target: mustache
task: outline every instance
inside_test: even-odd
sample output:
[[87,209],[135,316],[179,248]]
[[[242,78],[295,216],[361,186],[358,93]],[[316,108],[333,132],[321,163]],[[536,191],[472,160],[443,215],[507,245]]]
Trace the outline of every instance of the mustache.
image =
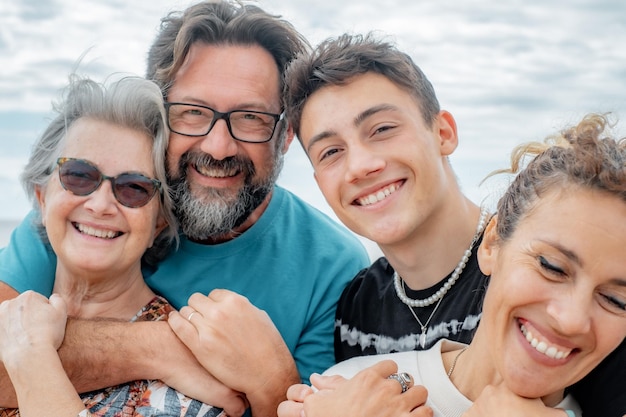
[[203,152],[189,151],[182,155],[179,164],[178,171],[178,176],[183,179],[186,175],[186,167],[190,165],[196,167],[220,170],[227,172],[243,172],[246,178],[251,178],[256,174],[256,170],[254,164],[251,159],[238,155],[233,156],[220,160],[214,158],[209,154]]

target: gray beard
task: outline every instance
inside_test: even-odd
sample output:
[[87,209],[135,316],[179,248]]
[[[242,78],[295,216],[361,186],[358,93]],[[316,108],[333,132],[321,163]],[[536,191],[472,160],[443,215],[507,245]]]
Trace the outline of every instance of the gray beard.
[[[265,178],[255,178],[256,171],[252,161],[239,157],[235,157],[222,161],[216,161],[208,155],[184,155],[179,166],[180,178],[169,181],[174,195],[175,214],[180,224],[182,232],[190,239],[196,241],[214,240],[230,234],[247,220],[254,210],[258,208],[272,191],[283,164],[283,155],[279,151],[273,161],[266,161],[272,164],[273,168]],[[225,190],[206,188],[192,192],[186,177],[187,166],[193,161],[197,161],[201,158],[205,165],[211,165],[215,166],[232,165],[238,166],[245,174],[244,186],[237,193],[234,198],[230,190]]]

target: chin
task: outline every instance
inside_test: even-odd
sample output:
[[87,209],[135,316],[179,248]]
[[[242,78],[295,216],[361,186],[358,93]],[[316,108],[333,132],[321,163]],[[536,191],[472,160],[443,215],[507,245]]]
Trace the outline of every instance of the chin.
[[554,376],[531,374],[527,374],[525,375],[509,376],[505,378],[505,383],[509,390],[520,397],[532,399],[543,398],[557,398],[557,401],[552,405],[556,405],[563,397],[564,387],[556,382]]

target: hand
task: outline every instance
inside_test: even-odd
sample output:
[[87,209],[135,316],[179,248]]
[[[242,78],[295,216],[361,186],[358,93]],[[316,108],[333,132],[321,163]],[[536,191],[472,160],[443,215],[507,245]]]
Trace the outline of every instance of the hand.
[[387,377],[398,370],[394,361],[383,361],[358,373],[353,378],[348,380],[339,376],[329,376],[311,375],[311,381],[318,390],[313,394],[300,386],[291,387],[288,391],[289,400],[279,405],[279,417],[286,417],[321,417],[371,415],[383,417],[415,416],[424,417],[431,417],[433,413],[431,408],[424,405],[427,398],[427,390],[422,386],[412,386],[403,394],[398,382]]
[[246,410],[250,406],[244,394],[231,389],[212,376],[197,360],[189,350],[183,346],[184,352],[178,352],[174,363],[166,367],[170,372],[163,374],[159,377],[164,383],[189,397],[196,399],[206,404],[210,404],[216,407],[222,408],[229,417],[239,417],[243,415]]
[[[284,398],[284,394],[289,386],[300,381],[295,363],[280,334],[266,313],[252,305],[247,298],[227,290],[214,290],[207,296],[195,293],[189,299],[188,306],[182,308],[179,313],[172,313],[168,321],[172,329],[209,373],[231,389],[244,393],[249,401],[255,416],[276,415],[277,406]],[[192,319],[187,320],[194,311]]]
[[462,416],[465,417],[486,417],[490,416],[525,417],[529,416],[540,417],[568,417],[564,410],[548,407],[539,399],[531,399],[520,397],[508,389],[505,384],[499,384],[486,386],[473,404]]
[[293,384],[287,391],[287,401],[280,402],[278,409],[278,417],[302,417],[304,414],[304,407],[303,403],[306,397],[314,393],[313,389],[309,386],[305,384]]
[[66,304],[60,296],[53,294],[49,300],[45,297],[32,291],[27,291],[13,299],[4,301],[0,305],[0,360],[8,367],[15,361],[23,360],[38,349],[57,350],[60,346],[64,337],[67,318]]

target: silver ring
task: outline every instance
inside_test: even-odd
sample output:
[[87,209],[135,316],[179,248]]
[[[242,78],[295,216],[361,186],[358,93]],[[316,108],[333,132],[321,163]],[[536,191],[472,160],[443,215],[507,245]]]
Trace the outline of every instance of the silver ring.
[[187,318],[189,322],[190,321],[191,321],[192,316],[198,312],[194,310],[195,311],[193,311],[189,314]]
[[410,387],[411,383],[412,385],[413,380],[412,376],[408,373],[404,372],[400,373],[395,373],[390,375],[387,379],[392,379],[396,380],[400,384],[402,389],[402,393],[406,392]]

